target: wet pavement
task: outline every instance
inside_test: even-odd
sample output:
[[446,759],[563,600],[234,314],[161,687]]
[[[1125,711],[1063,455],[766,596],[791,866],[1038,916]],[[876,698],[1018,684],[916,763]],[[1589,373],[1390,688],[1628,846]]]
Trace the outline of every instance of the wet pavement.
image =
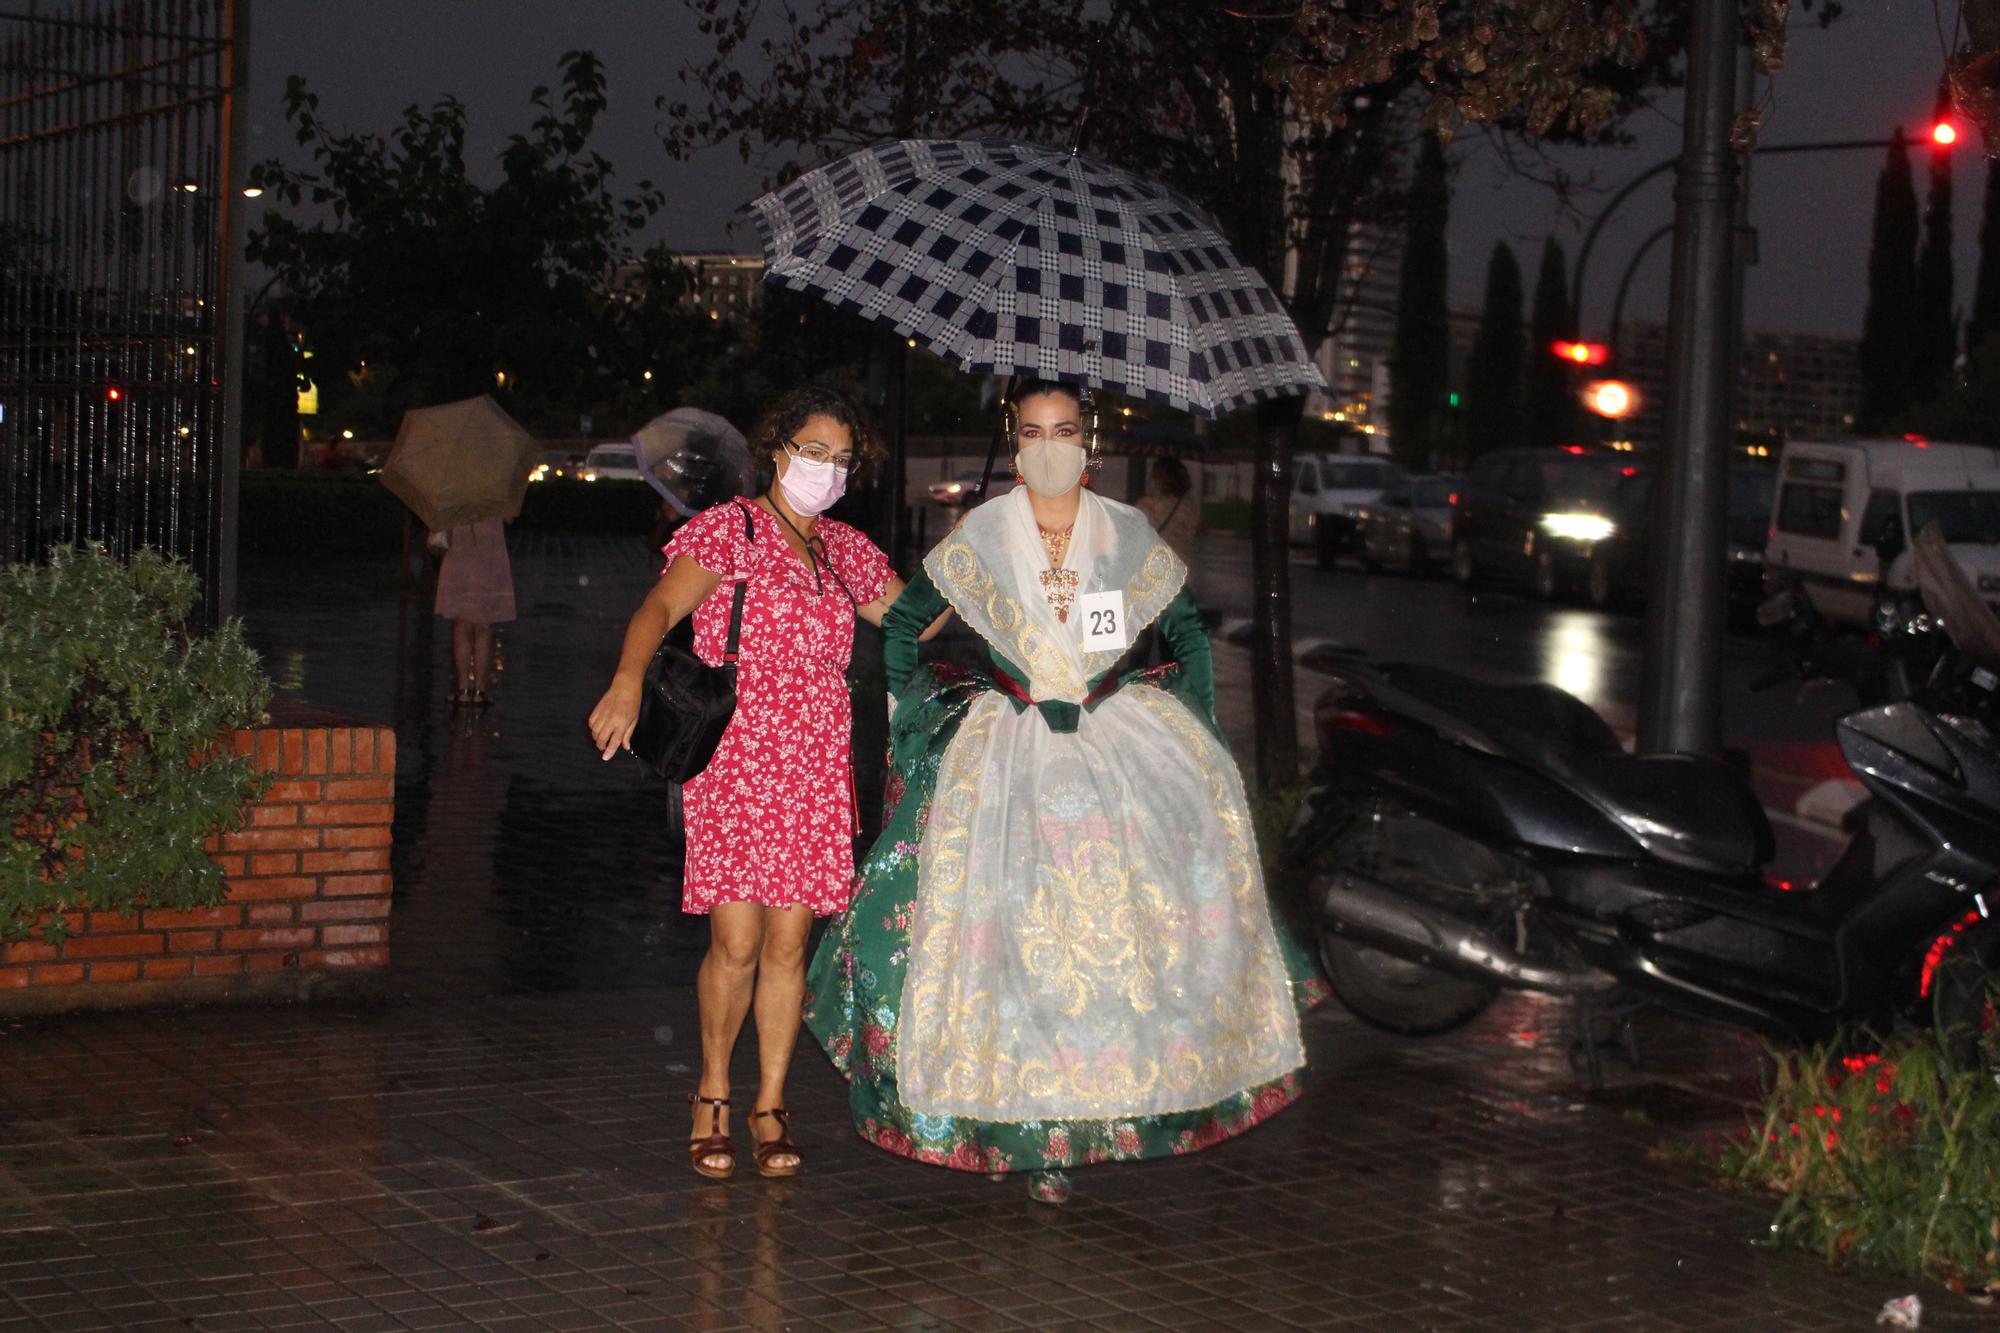
[[[1556,1003],[1514,999],[1455,1037],[1416,1043],[1375,1034],[1330,1005],[1308,1020],[1308,1093],[1300,1105],[1242,1139],[1187,1159],[1084,1170],[1068,1207],[1030,1205],[1021,1186],[891,1159],[852,1137],[840,1082],[807,1042],[790,1094],[808,1167],[799,1180],[702,1182],[685,1165],[686,1095],[693,1077],[691,970],[705,944],[700,920],[678,913],[674,837],[657,789],[589,752],[580,722],[607,678],[624,618],[654,572],[654,557],[628,541],[516,533],[520,621],[504,633],[498,707],[451,717],[446,635],[397,591],[392,568],[363,564],[244,571],[246,618],[284,693],[398,727],[394,966],[379,1004],[80,1014],[0,1026],[0,1330],[965,1328],[1854,1329],[1910,1283],[1828,1272],[1811,1258],[1755,1248],[1771,1205],[1719,1192],[1650,1152],[1661,1142],[1735,1129],[1761,1070],[1749,1038],[1656,1019],[1642,1024],[1642,1067],[1608,1056],[1609,1086],[1590,1092],[1570,1011]],[[1954,1328],[1980,1316],[1948,1293],[1920,1288]],[[1223,651],[1229,715],[1242,722],[1241,665]]]

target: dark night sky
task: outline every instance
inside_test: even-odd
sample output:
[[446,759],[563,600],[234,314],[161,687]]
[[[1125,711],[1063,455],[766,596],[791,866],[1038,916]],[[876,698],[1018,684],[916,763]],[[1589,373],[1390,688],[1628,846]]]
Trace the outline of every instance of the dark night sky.
[[[471,157],[487,156],[528,119],[526,96],[534,84],[553,81],[559,53],[578,46],[594,50],[606,60],[612,103],[597,144],[627,179],[652,178],[668,192],[662,234],[679,249],[753,246],[747,226],[726,234],[732,210],[757,192],[758,172],[724,149],[688,165],[669,161],[654,134],[653,96],[678,89],[677,71],[700,50],[692,19],[671,0],[343,0],[336,5],[287,0],[257,7],[253,44],[252,152],[294,154],[280,102],[286,76],[302,73],[322,96],[322,113],[337,125],[388,128],[405,105],[455,93],[471,108]],[[1762,261],[1750,274],[1748,318],[1752,327],[1855,334],[1865,296],[1862,276],[1879,154],[1852,152],[1763,159],[1753,181],[1753,222],[1760,229]],[[1773,86],[1765,143],[1882,136],[1897,122],[1916,129],[1926,124],[1942,59],[1935,12],[1928,0],[1857,0],[1830,31],[1796,23],[1790,61]],[[1581,222],[1560,212],[1550,191],[1506,173],[1497,153],[1474,134],[1452,149],[1457,171],[1451,232],[1453,303],[1477,306],[1488,253],[1497,238],[1515,242],[1531,279],[1541,240],[1554,228],[1574,255]],[[1631,124],[1639,140],[1631,148],[1565,151],[1554,159],[1569,173],[1602,187],[1577,202],[1587,216],[1612,188],[1679,147],[1679,96],[1674,94]],[[1617,278],[1640,240],[1670,218],[1670,186],[1665,178],[1634,199],[1600,241],[1583,307],[1586,326],[1602,326]],[[1970,299],[1984,167],[1974,131],[1957,154],[1958,300]],[[1631,314],[1644,318],[1664,311],[1667,245],[1656,246],[1635,286]]]

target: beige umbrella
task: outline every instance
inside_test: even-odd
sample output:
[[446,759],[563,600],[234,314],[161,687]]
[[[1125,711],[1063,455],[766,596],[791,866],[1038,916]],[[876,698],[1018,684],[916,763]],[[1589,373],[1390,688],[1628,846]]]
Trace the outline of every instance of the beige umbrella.
[[488,395],[407,411],[380,479],[434,532],[490,518],[511,518],[519,514],[530,473],[540,460],[539,443]]

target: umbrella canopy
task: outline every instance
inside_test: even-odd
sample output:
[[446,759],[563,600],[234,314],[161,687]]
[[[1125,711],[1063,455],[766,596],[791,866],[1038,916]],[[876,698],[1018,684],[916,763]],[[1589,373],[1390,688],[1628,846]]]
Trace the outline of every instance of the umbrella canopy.
[[1068,152],[1018,143],[908,140],[860,150],[751,203],[762,240],[768,281],[821,297],[918,340],[965,371],[1032,375],[1110,389],[1214,416],[1261,399],[1297,395],[1325,385],[1294,324],[1265,280],[1236,255],[1208,215],[1187,199],[1138,175]]
[[723,417],[691,407],[678,407],[646,424],[632,438],[641,472],[649,484],[684,518],[729,498],[749,493],[754,483],[754,469],[746,438]]
[[380,478],[433,532],[491,518],[512,518],[519,513],[530,473],[541,460],[538,441],[488,396],[407,411]]

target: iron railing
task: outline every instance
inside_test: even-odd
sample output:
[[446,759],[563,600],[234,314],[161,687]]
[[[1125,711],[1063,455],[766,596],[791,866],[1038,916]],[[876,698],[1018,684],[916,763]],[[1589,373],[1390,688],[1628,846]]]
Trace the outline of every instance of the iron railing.
[[241,222],[231,141],[234,87],[240,85],[239,0],[18,0],[0,10],[0,444],[7,462],[0,488],[0,563],[39,560],[58,544],[99,543],[123,555],[146,545],[188,559],[203,578],[211,616],[227,611],[234,585],[235,396],[241,339],[228,337],[233,234]]

